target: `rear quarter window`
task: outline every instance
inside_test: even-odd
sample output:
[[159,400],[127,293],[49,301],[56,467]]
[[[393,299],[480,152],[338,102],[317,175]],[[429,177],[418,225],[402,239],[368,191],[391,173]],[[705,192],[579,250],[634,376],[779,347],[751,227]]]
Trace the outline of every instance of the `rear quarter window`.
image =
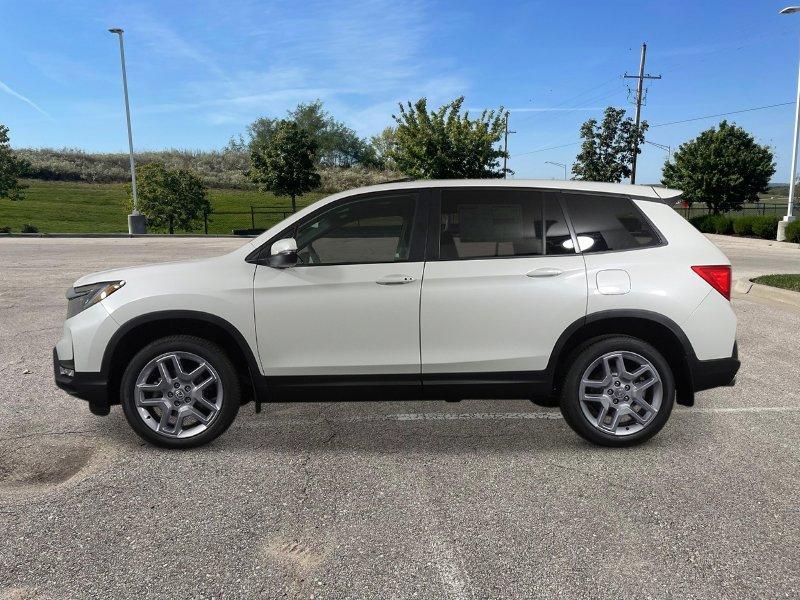
[[622,197],[587,194],[574,194],[564,193],[564,199],[577,236],[580,250],[585,253],[626,250],[658,246],[663,243],[658,233],[631,199]]

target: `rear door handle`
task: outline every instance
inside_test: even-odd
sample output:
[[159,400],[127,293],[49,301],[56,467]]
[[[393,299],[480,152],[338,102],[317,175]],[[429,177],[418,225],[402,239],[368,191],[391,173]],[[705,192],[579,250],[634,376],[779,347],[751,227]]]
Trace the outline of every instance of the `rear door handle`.
[[554,268],[538,268],[525,274],[529,277],[536,278],[549,277],[553,277],[561,275],[564,272],[560,269]]
[[400,285],[410,283],[414,281],[414,277],[408,275],[402,274],[392,274],[381,277],[375,282],[380,285]]

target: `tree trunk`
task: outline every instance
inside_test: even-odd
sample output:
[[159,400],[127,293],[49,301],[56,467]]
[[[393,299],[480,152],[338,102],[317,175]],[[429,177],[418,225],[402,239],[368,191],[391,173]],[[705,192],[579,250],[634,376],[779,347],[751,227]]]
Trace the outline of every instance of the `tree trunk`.
[[292,212],[294,213],[297,211],[296,206],[296,198],[295,194],[292,194],[291,198],[292,204]]
[[174,234],[173,218],[171,215],[169,218],[169,224],[168,226],[169,234]]

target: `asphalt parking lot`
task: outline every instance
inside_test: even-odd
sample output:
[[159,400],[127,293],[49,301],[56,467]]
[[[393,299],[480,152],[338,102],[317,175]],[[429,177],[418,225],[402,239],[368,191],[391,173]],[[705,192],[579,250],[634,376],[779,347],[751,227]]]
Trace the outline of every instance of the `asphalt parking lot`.
[[[257,415],[246,405],[228,433],[208,447],[185,452],[164,451],[144,445],[129,428],[117,406],[107,418],[91,416],[85,404],[59,391],[52,382],[51,352],[65,314],[64,290],[81,274],[112,267],[219,254],[242,243],[231,239],[121,239],[0,239],[0,598],[434,598],[797,598],[800,591],[800,312],[785,306],[735,298],[742,366],[736,387],[701,392],[694,408],[677,407],[665,429],[647,445],[623,450],[593,448],[573,434],[557,413],[524,401],[402,402],[272,404]],[[800,272],[800,249],[738,244],[720,240],[740,273]]]

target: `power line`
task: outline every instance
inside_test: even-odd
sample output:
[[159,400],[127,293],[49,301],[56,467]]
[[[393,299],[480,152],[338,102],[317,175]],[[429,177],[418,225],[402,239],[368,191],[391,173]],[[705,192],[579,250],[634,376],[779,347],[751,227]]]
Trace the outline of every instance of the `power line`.
[[710,118],[714,118],[724,116],[749,112],[772,108],[780,107],[795,104],[795,102],[793,101],[782,103],[755,107],[722,113],[700,116],[687,119],[651,125],[648,127],[652,128],[689,122]]
[[[795,105],[795,101],[781,103],[761,106],[710,115],[700,116],[682,120],[650,125],[649,128],[659,127],[696,121],[699,120],[749,112],[791,105]],[[561,145],[553,146],[515,154],[516,157],[536,153],[577,145],[582,142],[578,141]]]
[[532,154],[561,148],[577,145],[582,142],[571,142],[571,143],[543,148],[522,153],[517,153],[514,155],[515,157]]

